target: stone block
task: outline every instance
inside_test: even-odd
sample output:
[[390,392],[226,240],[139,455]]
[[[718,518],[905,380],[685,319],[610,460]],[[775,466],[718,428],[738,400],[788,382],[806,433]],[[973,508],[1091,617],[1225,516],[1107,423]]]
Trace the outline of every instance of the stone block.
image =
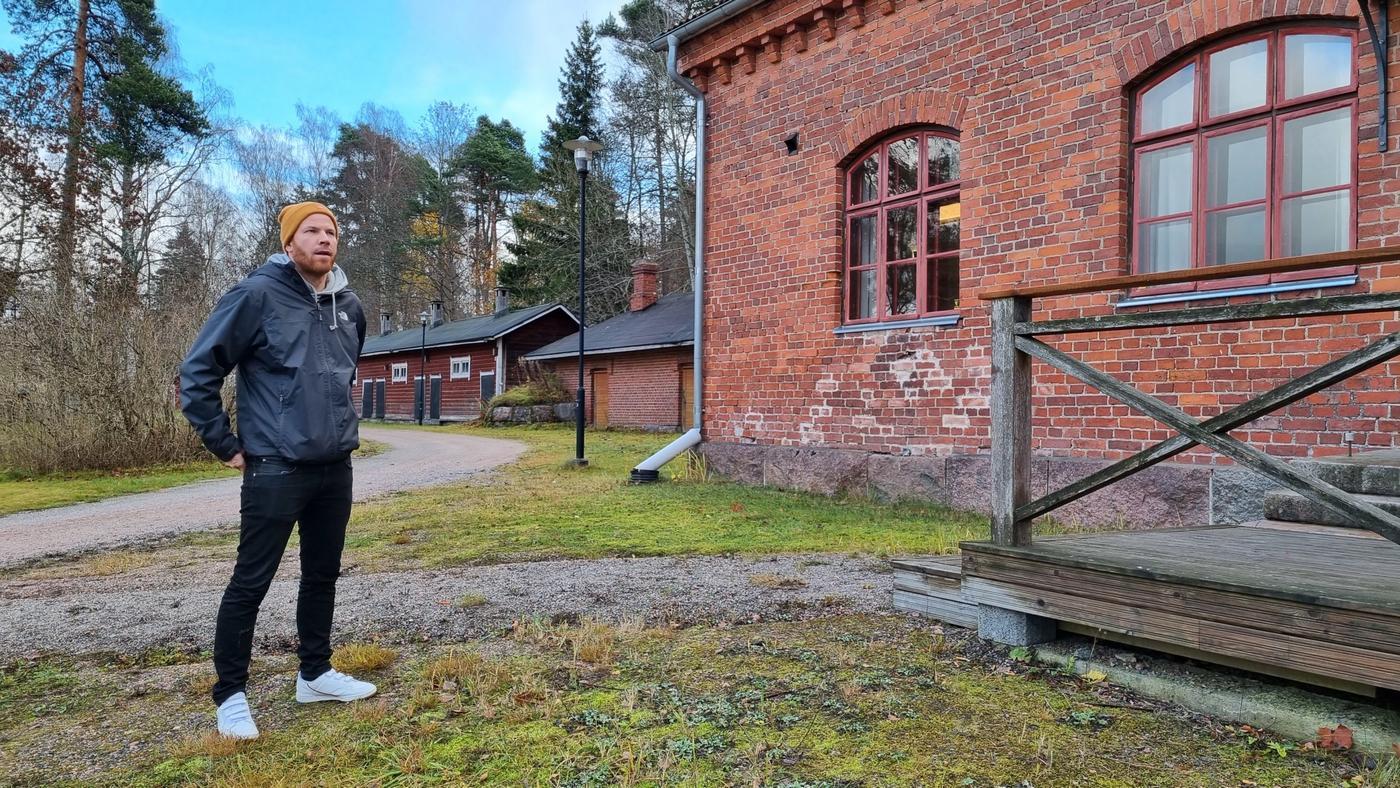
[[784,489],[812,492],[828,495],[849,494],[864,495],[868,488],[867,464],[870,454],[862,451],[812,447],[772,447],[764,461],[764,479],[766,484]]
[[944,486],[947,496],[948,505],[959,510],[979,512],[985,514],[990,514],[991,461],[989,456],[975,455],[950,456],[944,459]]
[[567,403],[560,403],[553,406],[553,410],[556,420],[571,423],[575,422],[577,405],[572,401]]
[[512,408],[507,406],[492,408],[491,415],[492,421],[503,423],[510,421],[512,413]]
[[870,497],[882,501],[897,501],[906,500],[947,504],[950,498],[945,482],[945,459],[941,457],[921,457],[874,454],[869,457],[867,468]]
[[1044,643],[1054,640],[1057,633],[1057,622],[1053,619],[986,605],[978,605],[978,636],[986,640],[1011,646],[1026,646]]
[[544,405],[535,405],[530,408],[530,423],[552,422],[554,419],[554,406],[546,404]]
[[1274,483],[1254,472],[1243,467],[1220,467],[1212,472],[1210,482],[1210,525],[1232,525],[1260,520],[1266,516],[1264,503],[1266,494],[1276,487]]
[[[1209,467],[1163,463],[1148,468],[1052,512],[1049,517],[1068,525],[1128,529],[1199,526],[1208,524],[1210,515],[1210,487],[1212,471]],[[1061,458],[1038,458],[1034,463],[1031,483],[1032,497],[1039,497],[1067,485],[1113,463],[1108,461]]]
[[711,442],[706,442],[697,447],[698,453],[703,457],[711,474],[743,484],[758,485],[764,484],[764,459],[770,447],[764,445]]

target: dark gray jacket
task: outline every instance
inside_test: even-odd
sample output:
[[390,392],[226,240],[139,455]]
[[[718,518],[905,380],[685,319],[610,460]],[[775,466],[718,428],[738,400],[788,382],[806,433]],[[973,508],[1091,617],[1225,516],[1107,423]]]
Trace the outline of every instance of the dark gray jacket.
[[[180,368],[180,407],[207,448],[224,462],[240,451],[252,457],[278,457],[297,463],[324,463],[346,458],[358,445],[358,417],[351,405],[350,388],[365,335],[365,319],[361,305],[340,268],[334,267],[327,288],[317,295],[302,278],[286,255],[278,254],[222,296]],[[223,380],[237,368],[238,436],[233,435],[220,395]]]

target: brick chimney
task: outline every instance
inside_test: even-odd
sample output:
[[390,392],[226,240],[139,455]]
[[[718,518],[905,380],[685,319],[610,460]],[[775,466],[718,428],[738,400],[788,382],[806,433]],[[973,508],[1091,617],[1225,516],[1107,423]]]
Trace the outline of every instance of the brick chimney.
[[509,294],[507,288],[497,286],[495,290],[496,301],[494,315],[501,315],[509,311]]
[[659,266],[656,262],[649,260],[639,260],[632,266],[632,292],[629,307],[630,311],[641,311],[655,303],[658,297],[658,280]]
[[446,303],[442,300],[432,300],[430,303],[430,318],[429,327],[436,327],[445,322],[445,312],[444,307]]
[[390,313],[387,311],[381,311],[380,316],[380,335],[386,335],[392,332],[392,326]]

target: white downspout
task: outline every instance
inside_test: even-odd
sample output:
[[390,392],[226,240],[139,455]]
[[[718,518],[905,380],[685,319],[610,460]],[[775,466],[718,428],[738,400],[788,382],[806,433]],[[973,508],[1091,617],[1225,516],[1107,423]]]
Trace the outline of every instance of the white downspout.
[[678,36],[674,34],[667,36],[667,67],[670,78],[696,100],[696,145],[695,254],[693,280],[694,301],[693,348],[693,428],[634,468],[630,480],[635,483],[646,483],[659,481],[659,469],[673,459],[702,442],[703,362],[704,253],[706,121],[707,115],[705,95],[677,71]]

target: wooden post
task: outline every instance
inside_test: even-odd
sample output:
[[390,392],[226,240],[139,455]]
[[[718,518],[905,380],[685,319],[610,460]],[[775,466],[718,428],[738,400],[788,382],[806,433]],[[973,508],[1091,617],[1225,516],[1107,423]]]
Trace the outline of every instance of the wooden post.
[[1031,299],[1018,296],[995,300],[992,304],[991,338],[992,342],[991,359],[992,371],[991,388],[992,506],[992,542],[997,545],[1028,546],[1031,542],[1031,521],[1016,519],[1015,510],[1029,501],[1031,469],[1031,357],[1016,347],[1016,324],[1030,320]]

